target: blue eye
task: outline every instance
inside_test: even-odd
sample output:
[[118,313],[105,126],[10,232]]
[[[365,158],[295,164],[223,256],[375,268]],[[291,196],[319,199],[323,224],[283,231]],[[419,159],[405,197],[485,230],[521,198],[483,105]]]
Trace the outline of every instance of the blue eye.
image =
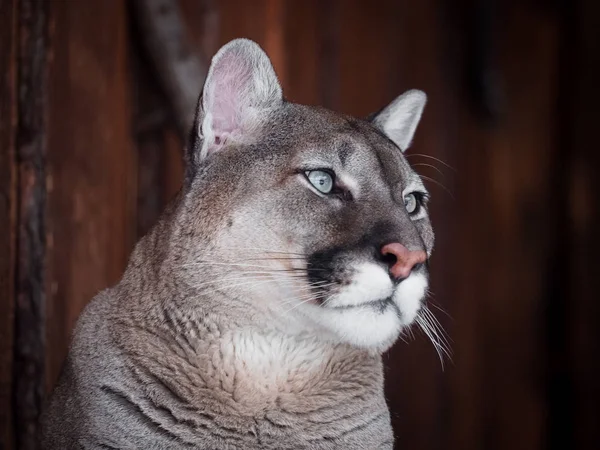
[[324,194],[328,194],[332,192],[334,185],[334,181],[333,176],[329,173],[325,171],[319,170],[313,170],[305,172],[307,178],[312,185],[320,192]]
[[416,195],[413,193],[409,193],[411,194],[407,194],[404,198],[405,207],[408,213],[410,214],[414,214],[418,209],[419,204]]

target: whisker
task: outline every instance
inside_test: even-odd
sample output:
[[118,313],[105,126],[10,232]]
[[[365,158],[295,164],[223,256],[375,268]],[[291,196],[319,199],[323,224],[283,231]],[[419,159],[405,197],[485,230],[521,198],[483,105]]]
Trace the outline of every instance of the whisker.
[[426,180],[428,180],[436,184],[445,190],[452,199],[455,200],[455,198],[449,189],[441,183],[434,179],[430,177],[424,176],[426,175],[419,174],[420,177]]
[[[309,294],[305,294],[299,297],[300,296],[289,297],[281,301],[279,305],[285,306],[294,303],[298,300],[308,297],[312,298],[317,299],[325,297],[330,294],[323,292],[316,293],[312,292]],[[324,288],[332,286],[337,283],[330,283],[325,285],[315,286],[319,288]]]
[[323,298],[323,295],[319,296],[319,295],[315,296],[312,296],[307,298],[299,303],[295,305],[291,308],[283,312],[282,314],[287,314],[300,306],[309,302]]
[[415,336],[412,327],[409,327],[405,329],[408,336],[410,336],[411,340],[415,341]]
[[435,317],[431,315],[430,311],[425,311],[426,314],[429,314],[429,318],[427,321],[429,324],[431,330],[436,337],[439,344],[450,361],[452,360],[450,348],[449,338]]
[[272,266],[266,265],[239,263],[220,262],[212,261],[203,261],[201,260],[196,262],[184,264],[183,263],[182,267],[204,267],[217,266],[238,267],[261,268],[268,269],[272,271],[287,271],[290,269],[280,269],[272,268]]
[[[211,290],[205,291],[202,294],[209,295],[215,292],[222,292],[227,289],[235,288],[244,286],[257,287],[271,282],[274,280],[266,279],[264,280],[254,280],[245,282],[230,284],[226,286],[217,286]],[[309,295],[310,287],[308,286],[304,286],[298,287],[293,284],[284,282],[283,285],[289,287],[287,288],[298,293],[302,295]]]
[[429,299],[428,304],[434,307],[439,311],[448,317],[449,319],[454,320],[452,316],[440,306],[437,304],[431,299]]
[[[238,276],[244,273],[239,273],[234,276],[226,277],[222,278],[218,278],[195,285],[191,286],[198,288],[207,285],[211,285],[217,283],[237,281],[241,281],[262,280],[266,279],[274,281],[284,281],[287,279],[303,279],[305,277],[276,274],[256,272],[246,272],[247,275],[251,274],[254,276]],[[279,277],[279,279],[275,278]]]
[[279,254],[283,254],[301,256],[306,256],[306,254],[302,253],[293,252],[277,250],[270,249],[266,248],[254,247],[238,247],[234,248],[225,248],[225,250],[231,250],[238,254],[244,251],[261,252]]
[[305,268],[294,267],[290,268],[273,268],[269,265],[252,264],[240,263],[233,263],[220,261],[216,261],[198,260],[198,261],[181,265],[181,267],[203,267],[218,266],[237,267],[260,268],[268,269],[271,272],[306,272],[327,271],[326,269],[309,267]]
[[[244,259],[251,261],[257,260],[258,261],[294,261],[298,260],[301,261],[305,261],[307,257],[293,256],[279,256],[269,257],[261,256],[257,256],[255,257],[247,257]],[[308,261],[305,263],[310,264]]]
[[440,169],[433,165],[424,163],[416,163],[412,164],[412,167],[422,166],[429,167],[435,170],[443,177],[446,175],[440,170]]
[[416,318],[416,322],[427,336],[433,345],[435,350],[438,355],[442,369],[444,369],[444,355],[451,361],[451,356],[449,352],[445,347],[440,341],[439,335],[429,322],[426,315],[419,314]]
[[417,316],[416,321],[417,323],[433,345],[435,350],[438,355],[442,369],[444,369],[443,356],[440,350],[439,345],[435,340],[426,324],[428,323],[423,320],[421,316]]
[[451,339],[443,328],[441,324],[431,311],[425,307],[423,309],[423,314],[428,315],[430,324],[437,330],[439,338],[446,347],[450,354],[450,347],[451,347],[450,343]]
[[[198,284],[190,286],[196,288],[200,288],[207,285],[212,285],[216,283],[232,282],[239,281],[244,281],[246,282],[255,280],[256,281],[260,281],[264,280],[273,281],[283,282],[288,279],[292,281],[291,279],[303,279],[303,277],[287,276],[267,273],[263,274],[255,272],[252,272],[254,276],[238,276],[238,273],[234,276],[226,277],[222,278],[218,278]],[[278,280],[273,277],[281,277]]]
[[439,333],[430,321],[426,320],[429,325],[430,330],[436,339],[438,345],[440,349],[450,361],[452,361],[452,357],[450,349],[450,345],[446,339],[441,337]]
[[[267,282],[274,282],[280,285],[287,286],[291,286],[297,290],[305,290],[328,287],[334,284],[325,280],[313,282],[309,282],[304,286],[297,286],[297,280],[301,279],[305,281],[305,277],[301,277],[286,275],[265,273],[267,274],[256,274],[256,272],[248,272],[251,276],[236,276],[221,278],[191,286],[197,289],[201,289],[207,286],[211,286],[217,285],[213,291],[223,290],[229,288],[250,285],[261,285]],[[227,283],[227,286],[218,286],[219,283]]]
[[410,153],[412,154],[408,154],[404,155],[408,158],[409,157],[418,156],[432,159],[442,164],[448,168],[456,172],[456,169],[451,166],[445,162],[438,158],[428,155],[416,153]]

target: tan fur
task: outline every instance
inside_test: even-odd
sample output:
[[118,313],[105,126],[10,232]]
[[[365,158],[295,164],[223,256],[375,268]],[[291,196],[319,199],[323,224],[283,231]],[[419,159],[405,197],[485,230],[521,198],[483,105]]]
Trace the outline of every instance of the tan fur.
[[[383,242],[395,242],[432,252],[433,234],[427,216],[411,219],[404,209],[405,190],[424,189],[395,144],[371,123],[284,101],[262,52],[255,44],[236,40],[216,56],[212,78],[236,63],[235,73],[254,73],[243,87],[244,97],[233,130],[210,117],[230,118],[225,111],[205,111],[201,101],[188,157],[188,177],[182,190],[150,233],[138,243],[120,283],[95,297],[79,319],[65,367],[44,418],[43,448],[246,449],[356,449],[393,448],[393,436],[383,390],[381,352],[394,342],[406,319],[403,302],[419,302],[426,269],[403,282],[414,299],[392,297],[379,307],[366,297],[364,306],[340,307],[326,303],[328,298],[357,298],[356,266],[386,274],[387,265],[378,252]],[[317,195],[307,183],[302,170],[308,164],[328,164],[355,189],[352,202]],[[213,93],[211,74],[203,91],[217,106],[221,95],[232,95],[228,101],[238,102],[237,94],[224,92],[232,86],[222,85]],[[375,341],[367,326],[379,328],[388,323],[391,331]],[[311,276],[328,277],[326,281],[311,282]],[[399,293],[396,282],[386,281]],[[352,322],[357,313],[365,319]],[[403,143],[413,136],[402,135]]]

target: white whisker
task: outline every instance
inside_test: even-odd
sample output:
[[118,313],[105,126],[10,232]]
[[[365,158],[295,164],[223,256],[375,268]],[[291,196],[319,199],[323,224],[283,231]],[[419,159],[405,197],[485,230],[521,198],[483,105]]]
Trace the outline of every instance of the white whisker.
[[449,350],[446,346],[448,345],[445,337],[441,339],[438,329],[431,322],[431,317],[426,314],[429,312],[426,308],[422,308],[419,314],[416,318],[416,322],[427,336],[433,345],[439,358],[443,370],[444,368],[444,357],[447,357],[451,362],[451,355]]
[[449,351],[450,345],[450,338],[447,334],[438,320],[428,308],[425,306],[421,309],[423,309],[423,314],[427,315],[429,319],[430,324],[436,329],[438,333],[438,337],[443,345],[444,344]]
[[439,168],[431,164],[423,163],[415,163],[410,165],[413,167],[422,166],[431,168],[438,172],[443,178],[445,175]]
[[456,169],[455,169],[451,166],[445,162],[438,158],[429,155],[414,153],[410,153],[412,154],[408,154],[404,155],[408,158],[409,157],[418,156],[432,159],[442,164],[448,168],[456,172]]

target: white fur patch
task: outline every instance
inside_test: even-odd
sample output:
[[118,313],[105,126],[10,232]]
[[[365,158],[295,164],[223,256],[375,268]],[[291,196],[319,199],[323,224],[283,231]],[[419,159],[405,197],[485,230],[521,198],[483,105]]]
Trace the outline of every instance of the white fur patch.
[[[350,285],[328,300],[324,306],[308,305],[303,310],[304,314],[334,336],[334,339],[359,347],[384,351],[394,343],[403,327],[410,325],[414,320],[420,308],[428,285],[426,277],[422,274],[412,274],[395,288],[386,270],[371,262],[359,265]],[[391,297],[395,305],[372,303]]]
[[301,338],[287,335],[277,332],[266,332],[262,333],[255,330],[245,330],[231,334],[230,339],[223,339],[228,345],[222,345],[222,351],[224,355],[234,358],[237,363],[252,371],[262,371],[261,376],[268,377],[278,374],[278,369],[290,367],[303,367],[308,370],[320,365],[321,349],[316,341],[305,336]]
[[397,288],[393,296],[393,300],[398,307],[401,313],[401,322],[403,326],[410,325],[415,318],[419,310],[428,285],[426,277],[422,274],[417,273],[413,273],[406,279],[401,282]]
[[350,284],[342,288],[339,293],[332,296],[327,302],[327,306],[335,307],[348,306],[354,306],[385,299],[391,296],[393,292],[393,284],[386,270],[374,263],[362,263],[356,267],[355,272],[352,276]]
[[394,292],[394,285],[387,271],[379,265],[372,263],[363,263],[356,266],[349,285],[343,287],[340,292],[330,297],[324,306],[309,305],[304,310],[307,316],[334,336],[335,340],[341,341],[358,347],[375,349],[383,351],[393,344],[397,338],[401,329],[401,322],[396,310],[392,305],[378,305],[373,303],[390,298]]
[[366,304],[364,307],[337,308],[330,308],[313,305],[308,305],[304,310],[305,314],[315,322],[333,334],[335,340],[347,343],[358,347],[374,349],[384,351],[394,343],[398,336],[401,329],[400,320],[394,308],[390,305],[383,311]]

